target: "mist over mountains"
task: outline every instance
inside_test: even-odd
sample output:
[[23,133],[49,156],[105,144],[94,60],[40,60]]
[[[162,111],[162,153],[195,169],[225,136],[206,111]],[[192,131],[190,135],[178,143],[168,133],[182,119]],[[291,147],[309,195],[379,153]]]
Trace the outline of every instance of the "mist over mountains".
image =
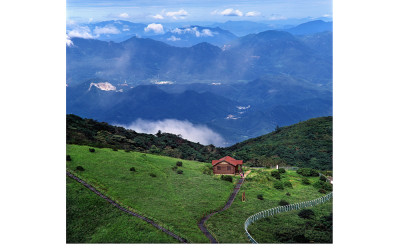
[[[190,124],[197,129],[210,131],[221,138],[217,140],[218,146],[225,146],[273,131],[277,125],[284,126],[315,117],[332,115],[332,23],[315,21],[284,30],[269,30],[240,37],[229,31],[221,28],[194,25],[170,30],[148,38],[138,38],[145,35],[145,25],[111,21],[89,27],[92,35],[97,26],[97,38],[70,37],[66,48],[67,56],[67,112],[81,116],[120,125],[139,124],[138,121],[146,121],[153,125],[153,130],[162,125],[171,124],[164,121],[172,120],[179,124]],[[114,31],[113,37],[105,33],[112,32],[113,27],[124,32]],[[126,38],[134,33],[135,36]]]

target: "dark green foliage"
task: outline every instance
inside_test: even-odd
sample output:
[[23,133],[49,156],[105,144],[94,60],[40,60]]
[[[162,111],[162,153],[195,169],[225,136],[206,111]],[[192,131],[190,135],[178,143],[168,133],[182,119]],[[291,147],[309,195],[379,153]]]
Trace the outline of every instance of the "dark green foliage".
[[128,153],[132,151],[128,149],[125,149],[127,150],[123,150]]
[[305,209],[301,210],[298,214],[299,217],[305,219],[310,219],[315,216],[315,214],[313,210],[309,209]]
[[283,181],[283,185],[286,187],[291,188],[293,188],[292,183],[289,181]]
[[323,194],[326,194],[327,193],[326,190],[322,189],[319,189],[319,192]]
[[[332,170],[332,117],[321,117],[312,119],[289,126],[285,127],[281,127],[279,132],[275,132],[255,138],[244,141],[227,148],[233,155],[238,156],[246,162],[252,159],[260,159],[263,157],[269,157],[276,156],[290,166],[307,167],[323,170]],[[277,163],[269,162],[270,166],[276,166]]]
[[203,166],[203,174],[212,175],[213,173],[213,166],[210,164],[206,164],[208,165]]
[[277,241],[283,243],[307,243],[309,242],[305,236],[304,234],[304,230],[302,228],[286,227],[281,227],[273,233]]
[[148,174],[152,177],[156,177],[156,174],[152,173]]
[[183,174],[183,170],[177,170],[177,174]]
[[232,182],[233,180],[232,176],[228,175],[221,175],[221,180],[226,180],[224,181]]
[[327,180],[327,178],[325,176],[321,175],[320,178],[321,181],[326,182]]
[[118,149],[117,148],[113,148],[113,151],[118,151]]
[[287,171],[283,168],[278,168],[278,172],[281,174],[285,173]]
[[279,171],[273,170],[275,171],[271,171],[271,176],[279,180],[281,179],[281,177]]
[[308,178],[304,177],[303,179],[302,177],[302,184],[306,185],[310,185],[311,183]]
[[280,200],[279,203],[280,206],[285,206],[290,204],[290,203],[284,200]]
[[262,194],[258,194],[257,197],[257,199],[262,200],[264,199]]
[[71,161],[72,160],[70,155],[66,155],[66,161]]
[[296,172],[301,175],[303,176],[310,177],[314,177],[319,176],[319,172],[317,170],[309,168],[301,168],[296,171]]
[[274,188],[281,190],[285,189],[284,188],[284,186],[282,182],[278,181],[274,183]]
[[167,133],[158,133],[157,136],[149,134],[143,134],[120,127],[110,125],[104,122],[100,122],[90,119],[84,119],[70,113],[67,117],[67,144],[85,145],[102,148],[106,147],[124,150],[127,152],[134,151],[145,152],[190,160],[195,160],[205,162],[210,162],[214,159],[219,159],[230,153],[224,148],[218,148],[212,145],[206,146],[183,139],[176,135]]
[[173,166],[171,169],[174,171],[176,171],[178,167],[177,166]]
[[89,151],[93,153],[94,151],[95,153],[95,149],[93,148],[89,148]]
[[286,194],[287,196],[291,196],[291,195],[288,191]]
[[77,165],[76,170],[80,171],[84,171],[85,170],[82,166],[78,166]]
[[314,187],[318,189],[323,189],[327,191],[332,191],[332,185],[330,183],[323,181],[320,180],[316,182],[313,184],[313,188]]
[[179,167],[183,165],[182,161],[178,161],[175,163],[177,164],[175,165]]
[[130,170],[131,171],[135,172],[137,170],[133,167],[131,167]]

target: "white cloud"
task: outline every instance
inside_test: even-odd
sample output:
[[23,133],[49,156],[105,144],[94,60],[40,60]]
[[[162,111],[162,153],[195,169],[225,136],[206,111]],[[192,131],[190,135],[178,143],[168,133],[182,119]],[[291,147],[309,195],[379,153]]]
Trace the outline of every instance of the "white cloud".
[[160,14],[155,14],[157,15],[151,16],[152,18],[161,20],[165,18]]
[[251,12],[247,12],[245,15],[245,16],[250,17],[252,17],[259,16],[261,13],[257,11],[249,11]]
[[128,18],[129,16],[129,14],[127,13],[122,13],[118,16],[121,18]]
[[75,37],[87,39],[92,39],[94,38],[89,27],[85,26],[77,26],[67,32],[67,35],[71,38]]
[[119,34],[120,32],[115,26],[111,25],[109,25],[102,27],[97,27],[97,25],[93,31],[93,33],[97,36],[98,36],[102,34]]
[[167,38],[167,40],[172,41],[177,41],[181,40],[181,39],[174,36],[170,36],[172,37]]
[[159,24],[154,23],[150,24],[146,27],[144,28],[145,32],[148,32],[153,31],[155,33],[159,34],[163,34],[164,32],[164,30],[162,24]]
[[226,9],[221,12],[220,11],[220,15],[227,16],[243,16],[243,13],[239,10],[237,9],[235,10],[231,8],[227,9]]
[[199,32],[198,27],[194,27],[190,28],[176,28],[170,31],[173,33],[178,34],[187,34],[185,33],[193,34],[197,37],[202,37],[213,36],[214,34],[211,30],[207,29],[203,29],[200,31]]
[[218,146],[222,146],[225,142],[221,135],[220,135],[204,125],[195,125],[188,121],[184,121],[172,119],[168,119],[156,121],[148,121],[140,119],[125,127],[137,131],[135,132],[144,133],[156,134],[160,130],[163,132],[171,133],[176,135],[180,134],[184,138],[191,141],[195,142],[199,142],[204,145],[212,144]]
[[74,45],[72,41],[71,41],[69,36],[67,34],[66,37],[66,44],[69,48],[70,47]]
[[172,12],[166,12],[165,16],[172,17],[174,19],[184,19],[187,15],[188,17],[188,12],[183,9],[178,10],[180,11]]
[[272,14],[268,19],[269,20],[273,20],[271,21],[278,20],[286,20],[287,18],[281,15],[276,14]]

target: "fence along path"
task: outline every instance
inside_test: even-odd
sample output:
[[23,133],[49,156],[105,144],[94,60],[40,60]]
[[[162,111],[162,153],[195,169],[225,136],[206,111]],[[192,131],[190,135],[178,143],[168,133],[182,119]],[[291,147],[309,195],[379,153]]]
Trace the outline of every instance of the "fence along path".
[[297,203],[284,206],[281,206],[262,211],[257,213],[253,215],[248,218],[247,219],[244,224],[244,228],[247,236],[249,238],[250,242],[257,244],[258,243],[249,233],[247,229],[249,225],[258,220],[262,218],[265,218],[279,213],[292,211],[314,206],[324,203],[328,201],[332,198],[333,194],[333,192],[330,193],[322,197],[318,198],[314,200]]
[[182,238],[170,231],[159,225],[153,221],[148,218],[131,211],[123,207],[111,199],[100,192],[95,188],[73,174],[67,170],[66,174],[73,179],[81,183],[86,187],[95,193],[99,196],[107,201],[117,208],[124,212],[125,212],[131,215],[139,218],[143,220],[166,233],[167,234],[178,240],[183,243],[188,243],[186,239]]

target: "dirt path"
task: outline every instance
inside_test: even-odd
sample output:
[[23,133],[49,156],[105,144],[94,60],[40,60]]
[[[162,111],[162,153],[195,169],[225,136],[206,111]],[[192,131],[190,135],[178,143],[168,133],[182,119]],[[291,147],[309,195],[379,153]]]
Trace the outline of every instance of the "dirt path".
[[183,243],[187,243],[186,239],[182,238],[168,230],[159,225],[153,221],[145,217],[133,212],[126,209],[111,199],[100,192],[92,186],[81,179],[77,177],[71,173],[67,171],[66,174],[70,177],[81,183],[86,187],[110,203],[114,206],[122,211],[139,218],[149,223],[158,229],[162,230],[162,231]]
[[205,222],[213,215],[217,213],[225,210],[229,208],[233,202],[236,196],[239,191],[241,186],[244,181],[245,177],[252,171],[250,170],[248,170],[244,175],[244,177],[239,180],[232,193],[226,204],[223,209],[214,212],[203,217],[198,224],[198,226],[200,229],[210,241],[212,243],[218,243],[218,242],[207,229],[205,225]]

